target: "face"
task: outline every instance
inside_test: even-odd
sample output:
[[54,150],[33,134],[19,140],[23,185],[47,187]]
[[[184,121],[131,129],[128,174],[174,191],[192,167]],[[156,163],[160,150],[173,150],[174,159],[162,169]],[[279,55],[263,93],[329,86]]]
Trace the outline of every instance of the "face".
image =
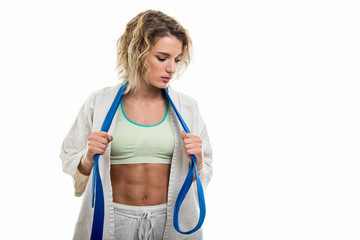
[[182,48],[182,42],[173,36],[166,36],[158,39],[158,40],[149,53],[147,61],[150,67],[150,71],[147,76],[147,79],[150,85],[157,88],[166,88],[169,82],[176,71],[178,64],[181,60]]

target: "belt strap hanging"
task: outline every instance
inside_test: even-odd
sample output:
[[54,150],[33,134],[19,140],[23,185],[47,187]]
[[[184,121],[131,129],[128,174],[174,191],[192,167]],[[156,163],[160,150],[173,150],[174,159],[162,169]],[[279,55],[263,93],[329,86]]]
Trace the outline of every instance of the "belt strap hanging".
[[[175,203],[173,222],[175,230],[183,234],[190,234],[198,230],[203,224],[206,212],[204,193],[198,172],[196,166],[196,159],[194,155],[191,155],[191,162],[189,171],[182,187],[179,193]],[[103,234],[104,216],[104,197],[101,179],[99,171],[99,154],[94,155],[94,161],[92,185],[92,206],[94,209],[93,222],[91,236],[91,240],[97,240],[102,239]],[[180,207],[188,192],[192,184],[194,176],[194,172],[196,178],[198,197],[199,202],[200,214],[198,222],[194,229],[185,232],[180,230],[178,220]],[[101,131],[108,132],[112,121],[120,103],[127,85],[127,81],[119,90],[108,112],[101,128]],[[184,121],[172,101],[166,89],[164,91],[182,126],[185,132],[190,134],[190,132]]]
[[[91,240],[101,240],[103,235],[104,215],[104,197],[102,184],[100,175],[99,166],[98,159],[99,161],[99,154],[94,155],[93,177],[92,182],[92,208],[94,208],[93,222],[91,236]],[[121,101],[122,97],[127,85],[127,81],[119,90],[111,106],[101,127],[101,131],[108,132],[112,121]],[[94,192],[96,188],[96,197]],[[95,209],[94,207],[95,204]]]
[[[206,213],[206,207],[205,202],[204,193],[199,175],[197,170],[196,163],[196,159],[194,155],[190,155],[191,157],[191,162],[189,170],[182,187],[181,188],[175,203],[174,213],[173,220],[173,224],[176,230],[183,234],[190,234],[198,230],[202,225],[204,221]],[[197,187],[199,205],[200,213],[198,222],[196,226],[191,230],[185,232],[180,229],[178,220],[179,216],[179,212],[181,205],[187,194],[193,182],[194,172],[195,172]],[[190,131],[182,118],[180,114],[177,110],[168,93],[166,89],[163,89],[169,101],[179,120],[183,128],[186,133],[190,133]]]

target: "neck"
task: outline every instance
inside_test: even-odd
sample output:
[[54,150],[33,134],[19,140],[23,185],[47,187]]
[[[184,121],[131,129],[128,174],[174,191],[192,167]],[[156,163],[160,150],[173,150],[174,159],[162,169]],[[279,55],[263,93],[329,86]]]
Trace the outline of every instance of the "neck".
[[142,81],[139,88],[138,88],[136,92],[132,91],[129,92],[128,97],[130,97],[139,100],[154,100],[158,99],[163,98],[163,96],[162,89],[157,88],[152,86],[148,84],[144,81]]

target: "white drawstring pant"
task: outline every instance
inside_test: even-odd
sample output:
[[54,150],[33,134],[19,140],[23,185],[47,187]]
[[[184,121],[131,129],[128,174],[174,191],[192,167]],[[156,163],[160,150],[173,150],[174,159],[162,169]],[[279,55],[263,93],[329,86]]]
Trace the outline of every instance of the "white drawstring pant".
[[162,240],[166,221],[167,204],[156,205],[152,206],[132,206],[115,203],[114,202],[115,223],[115,238],[118,240]]

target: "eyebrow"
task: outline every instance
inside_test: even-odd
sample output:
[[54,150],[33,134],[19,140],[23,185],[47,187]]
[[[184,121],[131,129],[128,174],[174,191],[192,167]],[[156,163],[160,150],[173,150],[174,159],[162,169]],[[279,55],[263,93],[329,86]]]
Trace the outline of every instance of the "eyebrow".
[[[157,52],[157,54],[159,54],[163,55],[167,57],[170,57],[170,54],[169,53],[161,52]],[[175,57],[181,57],[182,55],[182,53],[181,53],[177,56]]]

